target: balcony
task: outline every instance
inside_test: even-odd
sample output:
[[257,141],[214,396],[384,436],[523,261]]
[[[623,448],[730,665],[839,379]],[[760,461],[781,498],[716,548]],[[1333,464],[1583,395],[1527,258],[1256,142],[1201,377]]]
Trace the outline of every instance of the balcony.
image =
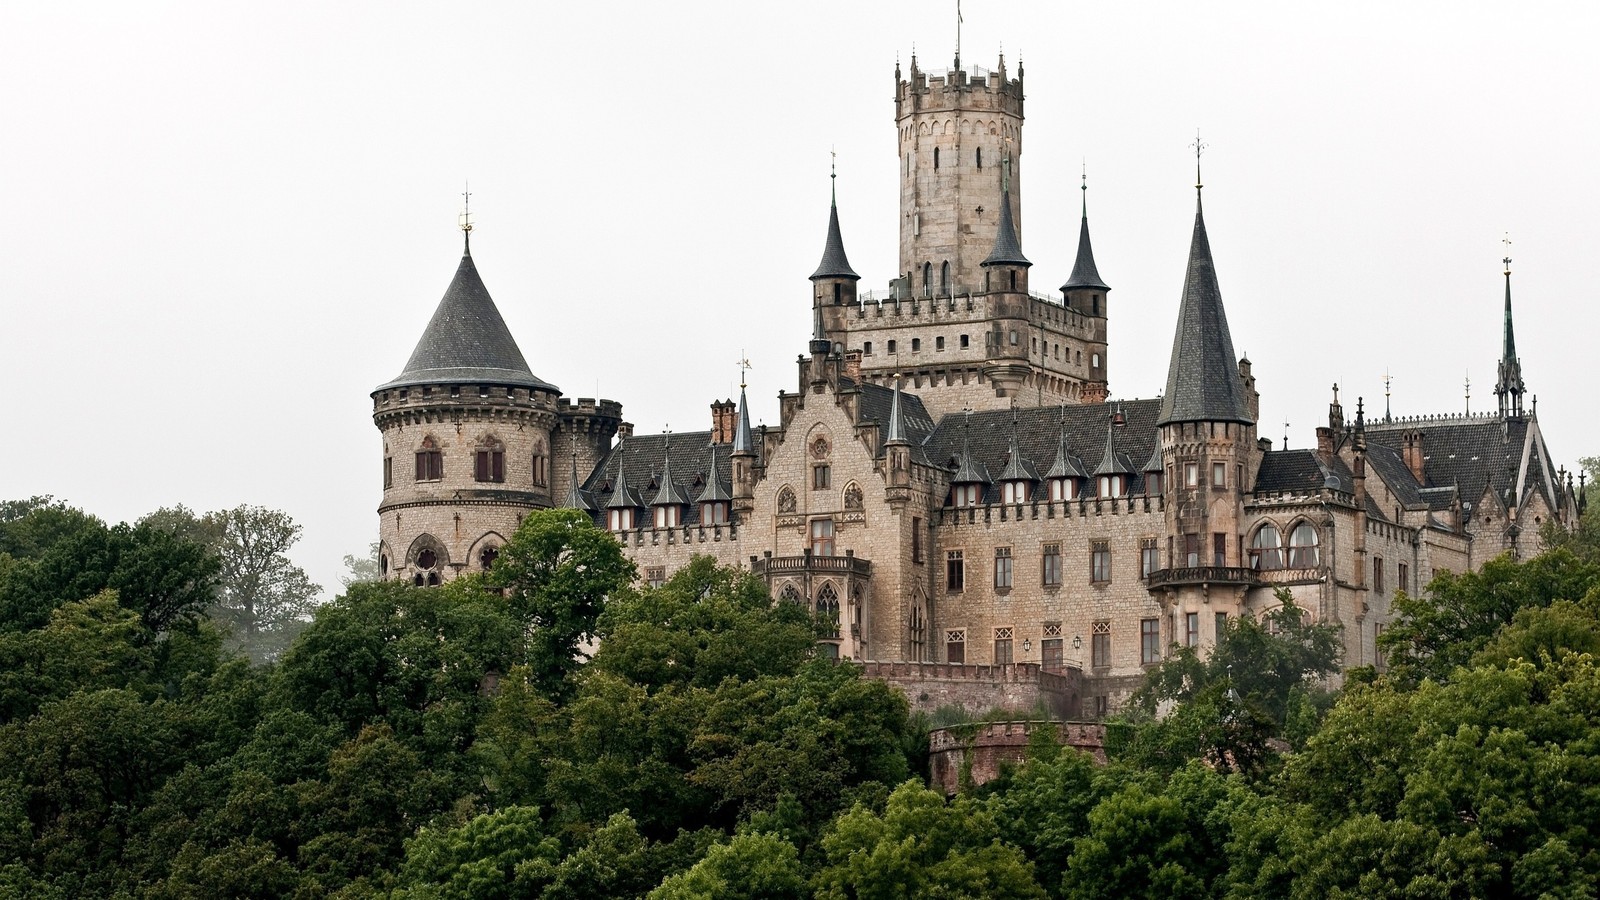
[[1255,586],[1261,583],[1256,571],[1241,567],[1224,567],[1210,566],[1171,568],[1154,571],[1147,577],[1147,587],[1152,590],[1162,588],[1195,585],[1204,587],[1210,585]]
[[871,562],[848,553],[843,556],[821,556],[808,553],[802,556],[780,556],[752,557],[752,571],[756,576],[769,577],[785,575],[830,574],[870,577]]

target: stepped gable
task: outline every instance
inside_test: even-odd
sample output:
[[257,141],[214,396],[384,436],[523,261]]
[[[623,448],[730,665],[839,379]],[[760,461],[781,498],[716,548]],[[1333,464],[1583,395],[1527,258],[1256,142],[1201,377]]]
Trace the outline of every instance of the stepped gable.
[[382,386],[378,390],[403,386],[448,383],[486,384],[518,386],[558,394],[560,389],[533,374],[478,273],[470,251],[465,251],[450,284],[400,375]]
[[[625,440],[626,450],[620,453],[621,444],[612,448],[584,482],[584,492],[597,508],[606,508],[618,479],[619,459],[627,485],[645,507],[656,498],[661,488],[660,478],[667,469],[668,447],[670,443],[670,466],[678,496],[687,504],[681,524],[699,524],[700,509],[698,503],[691,503],[690,499],[699,497],[705,486],[705,478],[712,465],[711,431],[650,435],[633,435]],[[715,456],[717,477],[723,486],[731,483],[731,444],[718,444]]]
[[[970,420],[970,451],[974,464],[992,472],[1003,471],[1008,460],[1012,427],[1012,409],[973,411]],[[1117,455],[1131,473],[1136,471],[1131,460],[1148,458],[1159,444],[1156,423],[1161,400],[1121,400],[1127,424],[1116,431]],[[1066,406],[1066,443],[1072,454],[1080,460],[1087,457],[1098,460],[1104,455],[1108,419],[1118,406],[1117,400],[1109,403]],[[1017,443],[1022,458],[1034,461],[1056,459],[1060,442],[1062,409],[1054,406],[1018,409]],[[950,413],[942,417],[924,445],[927,455],[935,464],[952,470],[962,451],[965,413]],[[1129,478],[1130,495],[1144,492],[1144,475],[1138,472]],[[988,487],[983,502],[1000,502],[1001,491],[998,483]]]

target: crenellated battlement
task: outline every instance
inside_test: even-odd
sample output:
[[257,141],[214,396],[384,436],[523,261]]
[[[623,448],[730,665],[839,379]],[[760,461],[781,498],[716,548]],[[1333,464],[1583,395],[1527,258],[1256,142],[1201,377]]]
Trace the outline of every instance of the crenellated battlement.
[[913,56],[909,77],[902,79],[897,69],[897,114],[902,117],[915,111],[947,109],[970,110],[987,104],[992,108],[1021,118],[1024,99],[1022,71],[1019,65],[1017,78],[1008,78],[1003,56],[995,71],[977,65],[945,68],[936,74],[922,70]]

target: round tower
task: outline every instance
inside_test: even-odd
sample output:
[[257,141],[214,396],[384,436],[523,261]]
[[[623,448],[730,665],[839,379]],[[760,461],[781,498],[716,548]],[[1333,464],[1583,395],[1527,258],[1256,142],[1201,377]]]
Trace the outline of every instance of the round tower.
[[486,568],[529,510],[551,506],[561,496],[552,491],[552,435],[557,426],[558,389],[532,373],[476,269],[468,242],[454,277],[400,375],[373,391],[374,422],[383,436],[383,499],[380,505],[380,568],[384,577],[406,579],[420,585],[438,584],[467,571]]
[[1019,64],[1016,78],[1010,80],[1002,55],[996,71],[962,68],[959,63],[939,74],[924,73],[913,56],[909,80],[896,70],[896,113],[901,175],[900,274],[909,276],[913,296],[938,296],[975,288],[981,281],[980,266],[994,244],[1001,210],[1002,185],[995,172],[1005,158],[1010,160],[1010,182],[1015,230],[1021,235],[1021,169],[1023,109],[1023,72]]

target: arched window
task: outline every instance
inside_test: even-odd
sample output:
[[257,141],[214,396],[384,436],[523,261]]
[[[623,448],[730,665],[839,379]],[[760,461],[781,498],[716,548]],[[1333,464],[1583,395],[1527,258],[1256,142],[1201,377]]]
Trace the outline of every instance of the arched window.
[[926,618],[923,608],[923,600],[919,593],[914,596],[908,620],[908,656],[911,661],[924,661],[927,657],[927,627]]
[[983,166],[982,148],[980,147],[976,149],[975,157],[976,167],[981,170]]
[[803,604],[803,598],[799,590],[792,584],[786,584],[780,593],[780,601],[798,604]]
[[1106,498],[1119,498],[1125,495],[1126,482],[1124,475],[1116,474],[1098,476],[1098,496]]
[[1054,501],[1065,501],[1078,499],[1079,493],[1077,478],[1052,478],[1049,483],[1049,500]]
[[1289,567],[1297,569],[1317,568],[1320,564],[1318,531],[1308,521],[1302,521],[1293,528],[1290,536]]
[[1030,498],[1030,483],[1022,480],[1005,481],[1002,486],[1003,502],[1010,504],[1027,502]]
[[532,484],[537,487],[548,487],[548,457],[545,448],[542,443],[536,443],[534,447],[531,462]]
[[840,635],[840,605],[837,592],[832,583],[828,582],[818,591],[815,614],[821,626],[823,637],[829,639],[838,639]]
[[484,548],[480,553],[479,560],[481,568],[486,571],[490,570],[498,555],[498,547],[490,546]]
[[950,263],[946,259],[942,264],[941,269],[940,288],[942,293],[948,294],[950,290]]
[[935,171],[940,168],[940,150],[936,147],[933,151],[933,162]]
[[1257,531],[1252,540],[1249,553],[1251,568],[1260,571],[1268,571],[1282,569],[1284,564],[1281,536],[1277,528],[1270,524],[1265,524]]
[[833,301],[836,306],[842,303],[842,284],[836,281],[833,286]]
[[923,286],[925,290],[931,290],[933,286],[933,271],[931,262],[925,262],[923,269]]

